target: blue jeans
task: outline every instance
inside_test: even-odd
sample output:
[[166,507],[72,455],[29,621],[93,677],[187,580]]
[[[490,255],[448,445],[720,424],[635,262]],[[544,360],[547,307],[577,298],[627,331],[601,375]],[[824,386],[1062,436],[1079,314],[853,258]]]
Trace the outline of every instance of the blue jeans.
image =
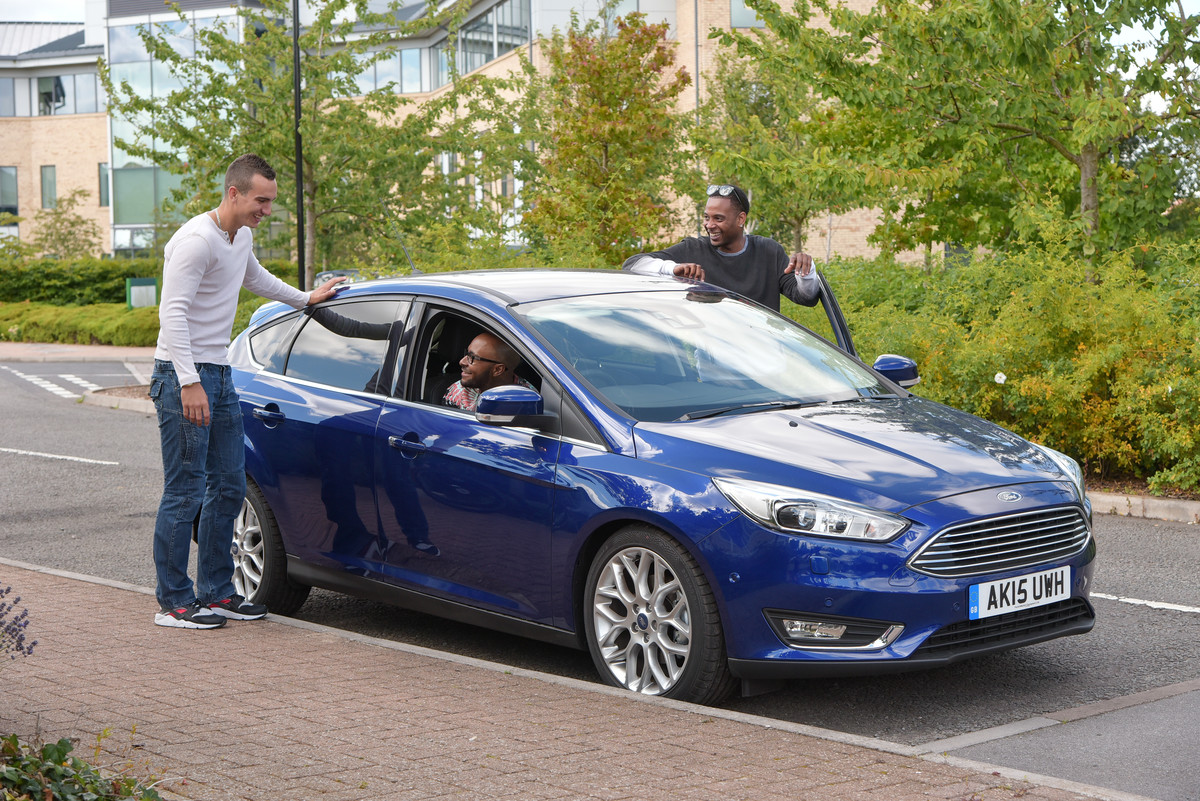
[[[164,489],[155,524],[153,552],[157,577],[156,597],[164,610],[185,606],[197,600],[207,604],[234,595],[232,546],[234,522],[241,510],[245,494],[245,455],[242,417],[229,366],[204,363],[196,366],[210,406],[210,425],[195,425],[183,416],[179,382],[171,362],[157,359],[149,388],[158,416],[164,473]],[[188,563],[194,523],[198,520],[197,580],[194,588],[188,573]]]

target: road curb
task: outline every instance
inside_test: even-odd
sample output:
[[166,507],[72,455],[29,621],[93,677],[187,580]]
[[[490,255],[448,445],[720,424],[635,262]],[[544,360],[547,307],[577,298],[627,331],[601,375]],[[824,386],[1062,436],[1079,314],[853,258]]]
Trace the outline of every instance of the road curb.
[[1088,495],[1092,502],[1094,513],[1164,520],[1194,524],[1200,523],[1200,502],[1148,496],[1130,496],[1089,491]]
[[98,391],[88,390],[82,397],[81,402],[85,404],[99,406],[107,408],[127,410],[147,414],[157,414],[152,400],[148,398],[132,398],[115,395],[105,394],[103,390]]

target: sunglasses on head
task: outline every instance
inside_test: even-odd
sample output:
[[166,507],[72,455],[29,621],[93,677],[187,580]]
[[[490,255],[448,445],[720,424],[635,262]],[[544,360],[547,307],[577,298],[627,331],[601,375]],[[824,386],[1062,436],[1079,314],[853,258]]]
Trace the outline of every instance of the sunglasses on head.
[[708,186],[706,193],[709,197],[716,195],[723,197],[728,197],[733,196],[733,200],[741,207],[743,211],[748,211],[748,199],[742,191],[738,187],[728,184],[713,184]]

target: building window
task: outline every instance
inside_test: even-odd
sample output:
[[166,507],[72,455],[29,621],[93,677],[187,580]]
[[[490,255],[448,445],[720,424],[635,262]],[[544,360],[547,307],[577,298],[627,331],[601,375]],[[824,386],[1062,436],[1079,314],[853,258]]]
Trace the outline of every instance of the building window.
[[14,216],[18,214],[17,175],[17,166],[2,166],[0,170],[0,213],[7,213]]
[[[47,76],[34,79],[37,84],[36,92],[39,116],[47,116],[72,112],[66,110],[69,102],[69,98],[73,98],[73,81],[72,76]],[[64,78],[71,82],[70,91],[64,82]]]
[[744,0],[731,0],[731,26],[734,28],[760,28],[765,27],[765,24],[755,11],[746,6]]
[[100,163],[98,167],[99,181],[98,187],[99,207],[107,207],[110,205],[109,184],[109,163]]
[[0,117],[9,117],[16,116],[15,82],[13,78],[0,78]]
[[422,91],[422,62],[420,49],[411,48],[400,51],[400,68],[401,72],[400,93],[416,93]]
[[31,90],[36,100],[38,116],[46,116],[81,113],[93,113],[100,110],[97,87],[98,76],[93,73],[44,76],[30,79]]
[[56,186],[56,167],[53,165],[45,165],[41,167],[41,204],[43,209],[52,209],[56,208],[57,193]]

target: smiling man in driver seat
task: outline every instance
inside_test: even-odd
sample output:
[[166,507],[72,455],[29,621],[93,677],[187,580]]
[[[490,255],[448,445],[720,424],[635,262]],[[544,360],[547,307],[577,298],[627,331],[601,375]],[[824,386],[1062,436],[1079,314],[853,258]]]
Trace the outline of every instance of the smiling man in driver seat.
[[515,370],[520,365],[521,359],[515,351],[496,336],[486,332],[478,335],[473,339],[460,362],[461,378],[449,387],[443,399],[443,404],[466,410],[474,410],[483,391],[494,387],[514,384],[534,389],[530,383],[516,374]]

